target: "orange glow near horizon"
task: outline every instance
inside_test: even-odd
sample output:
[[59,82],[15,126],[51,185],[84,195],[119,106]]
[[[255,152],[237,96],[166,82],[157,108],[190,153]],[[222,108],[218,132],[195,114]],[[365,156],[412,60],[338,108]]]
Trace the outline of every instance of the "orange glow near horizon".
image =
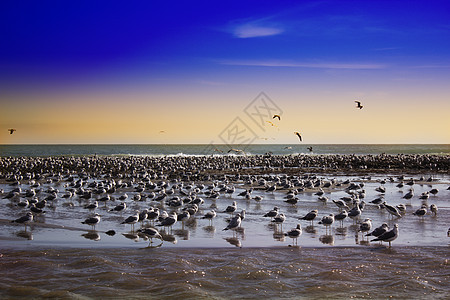
[[[366,144],[439,143],[444,144],[450,141],[450,122],[447,116],[450,106],[448,102],[443,101],[440,107],[429,106],[426,102],[409,95],[408,102],[415,102],[411,107],[405,106],[406,101],[391,101],[392,94],[380,95],[375,99],[363,101],[364,109],[355,109],[352,97],[348,101],[346,96],[329,96],[326,92],[317,94],[313,102],[311,93],[304,93],[303,97],[292,97],[284,94],[280,97],[270,95],[283,111],[282,119],[275,128],[268,124],[263,130],[257,127],[242,110],[253,100],[237,99],[236,94],[216,96],[205,94],[200,97],[181,93],[165,95],[161,93],[153,98],[149,92],[142,93],[106,95],[98,94],[76,94],[69,97],[58,95],[21,99],[10,100],[2,109],[0,125],[3,129],[0,134],[0,144],[168,144],[223,143],[218,136],[234,118],[239,117],[260,137],[253,143],[298,143],[297,137],[292,132],[301,131],[304,144],[348,144],[357,143]],[[7,129],[12,127],[18,130],[11,135]]]

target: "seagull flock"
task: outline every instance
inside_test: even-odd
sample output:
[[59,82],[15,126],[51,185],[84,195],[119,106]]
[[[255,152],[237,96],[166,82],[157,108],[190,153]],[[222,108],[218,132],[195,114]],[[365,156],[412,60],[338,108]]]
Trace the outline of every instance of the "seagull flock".
[[[238,234],[243,234],[248,214],[247,208],[250,203],[260,205],[269,199],[277,205],[267,212],[250,211],[250,218],[272,228],[276,237],[290,237],[296,246],[303,232],[314,232],[321,228],[325,231],[322,242],[332,239],[333,235],[343,231],[345,222],[355,230],[359,243],[382,242],[390,243],[399,237],[399,222],[405,218],[416,218],[420,222],[429,217],[435,218],[438,213],[438,206],[428,203],[432,197],[438,197],[439,190],[435,187],[424,193],[431,195],[425,199],[414,194],[416,184],[435,184],[435,178],[406,179],[404,175],[375,181],[369,176],[361,180],[326,178],[308,174],[258,174],[257,169],[226,169],[233,165],[250,164],[254,167],[259,164],[258,159],[267,166],[268,160],[262,156],[248,157],[98,157],[9,158],[2,158],[2,178],[10,190],[6,192],[1,188],[0,196],[9,201],[8,206],[22,214],[10,222],[22,224],[26,232],[28,227],[43,222],[46,211],[57,209],[79,210],[88,214],[79,220],[79,224],[89,226],[90,234],[84,236],[99,240],[98,230],[102,219],[107,219],[110,225],[114,219],[118,226],[129,226],[130,232],[122,235],[131,238],[144,237],[153,243],[153,239],[174,240],[172,228],[180,226],[185,231],[185,225],[196,220],[204,220],[212,227],[218,217],[226,221],[222,232],[232,231],[234,244]],[[393,205],[384,200],[388,182],[401,193],[407,185],[408,192],[399,197],[404,203]],[[298,215],[290,213],[291,208],[302,210],[310,206],[301,199],[306,194],[317,196],[317,208]],[[374,190],[379,196],[369,202],[366,197],[365,182],[380,183]],[[413,210],[411,200],[418,198],[423,205]],[[296,222],[296,227],[289,230],[283,229],[283,224]],[[107,235],[114,235],[118,229],[105,228]],[[18,162],[22,165],[19,169],[14,169]],[[9,167],[15,172],[4,172]],[[375,212],[381,217],[374,220]],[[272,160],[288,158],[281,156]]]

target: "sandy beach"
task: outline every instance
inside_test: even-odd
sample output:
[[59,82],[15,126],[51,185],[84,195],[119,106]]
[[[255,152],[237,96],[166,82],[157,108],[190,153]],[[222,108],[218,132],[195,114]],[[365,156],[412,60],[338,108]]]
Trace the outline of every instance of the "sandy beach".
[[[404,290],[391,293],[395,298],[416,295],[415,290],[426,289],[425,295],[445,298],[449,294],[443,282],[448,264],[444,254],[448,248],[447,231],[450,214],[449,195],[449,157],[436,155],[383,155],[279,155],[185,156],[149,157],[141,156],[114,156],[4,157],[0,159],[2,215],[0,219],[1,259],[2,266],[9,270],[15,261],[28,272],[41,277],[41,270],[35,268],[35,263],[48,268],[63,264],[64,270],[50,272],[49,283],[69,270],[80,277],[85,271],[101,288],[92,289],[84,283],[58,284],[60,291],[53,295],[60,297],[91,296],[128,297],[127,289],[136,290],[136,298],[142,298],[146,290],[137,288],[129,276],[139,281],[164,281],[164,288],[154,284],[150,290],[157,295],[170,298],[179,295],[190,297],[217,298],[234,298],[226,293],[226,286],[216,283],[223,278],[235,284],[246,278],[252,279],[242,293],[244,298],[252,298],[255,292],[259,295],[294,297],[292,289],[302,273],[301,281],[311,281],[302,287],[306,299],[333,295],[342,299],[349,293],[355,296],[384,297],[379,289],[393,278],[386,278],[382,285],[376,280],[386,272],[398,272],[400,264],[404,273],[395,280],[406,282]],[[410,259],[425,260],[416,253],[425,251],[429,253],[433,268],[442,268],[431,286],[422,287],[422,282],[407,280],[426,266],[416,265],[405,267]],[[14,297],[36,293],[42,297],[52,295],[50,286],[40,281],[35,288],[24,287],[19,280],[7,279],[3,284],[3,296]],[[169,227],[161,226],[163,219],[147,220],[127,224],[126,219],[143,210],[180,215],[187,211],[191,212],[188,218]],[[391,230],[398,223],[399,234],[390,247],[364,236],[386,222]],[[356,206],[361,207],[359,216],[333,222],[329,228],[319,223],[326,216],[339,214],[341,210],[334,202],[344,201],[349,211]],[[147,263],[149,268],[133,275],[113,275],[127,264],[137,265]],[[44,203],[42,209],[45,213],[33,213],[33,220],[26,225],[12,221],[24,216],[36,203]],[[273,222],[275,218],[263,217],[275,207],[286,219],[281,223]],[[138,230],[147,227],[156,228],[162,237],[153,239]],[[238,213],[244,216],[239,227],[232,230],[224,230]],[[83,224],[97,212],[102,220],[95,227]],[[180,277],[195,283],[180,290],[174,288]],[[157,272],[168,269],[172,275],[163,277],[145,275],[140,272]],[[286,234],[299,224],[302,231],[298,238],[291,238]],[[344,275],[355,263],[368,270]],[[312,210],[318,210],[317,217],[311,221],[300,219]],[[371,219],[371,230],[361,233],[361,222]],[[100,259],[112,270],[105,273],[96,269]],[[400,216],[393,216],[383,205],[397,206]],[[158,263],[140,262],[142,254],[152,256]],[[105,289],[111,281],[124,286],[113,290]],[[267,285],[259,290],[254,278],[261,278]],[[355,273],[360,281],[358,290],[350,280]],[[234,200],[237,207],[233,213],[225,212]],[[213,209],[217,215],[211,220],[203,217]],[[414,215],[423,205],[427,210],[424,216]],[[242,268],[255,258],[257,262],[248,270]],[[127,208],[121,212],[113,210],[123,202]],[[118,264],[114,256],[119,253],[122,261]],[[430,211],[432,203],[438,208],[437,212]],[[420,276],[428,282],[431,274]],[[58,262],[60,254],[66,258],[64,262]],[[280,260],[280,255],[285,256],[285,266]],[[237,254],[242,260],[232,260]],[[178,270],[175,265],[186,264]]]

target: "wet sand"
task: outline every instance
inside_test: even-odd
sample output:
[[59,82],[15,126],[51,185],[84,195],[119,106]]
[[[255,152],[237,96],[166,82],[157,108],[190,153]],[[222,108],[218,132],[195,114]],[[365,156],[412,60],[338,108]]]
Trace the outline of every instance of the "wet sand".
[[[141,299],[148,291],[159,297],[173,297],[177,296],[215,298],[251,297],[258,295],[289,297],[298,296],[296,289],[306,298],[336,297],[344,299],[348,295],[382,298],[386,295],[379,290],[386,286],[394,297],[433,296],[439,298],[448,296],[445,277],[448,272],[447,254],[450,239],[447,235],[450,216],[448,160],[446,156],[414,155],[349,157],[327,155],[314,157],[267,156],[183,157],[93,157],[1,158],[1,204],[0,231],[2,267],[20,275],[15,279],[2,280],[3,296],[12,297],[35,294],[44,297],[54,294],[60,297],[128,297],[130,289]],[[171,230],[146,221],[143,226],[156,226],[164,239],[151,242],[143,235],[131,230],[131,224],[120,224],[136,210],[153,207],[170,212],[180,212],[198,197],[203,199],[196,214],[184,223],[178,222]],[[338,207],[331,201],[357,194],[354,198],[366,204],[358,222],[347,218],[342,224],[335,222],[329,230],[317,222],[325,215],[338,213]],[[385,221],[391,227],[399,223],[399,237],[393,241],[391,248],[369,240],[358,231],[360,221],[370,217],[375,228]],[[26,200],[46,198],[56,190],[56,199],[47,201],[44,214],[37,214],[27,228],[11,221],[25,214],[30,208],[17,205]],[[244,209],[246,213],[241,228],[235,231],[223,231],[231,215],[221,212],[234,201],[238,204],[237,213]],[[94,213],[83,206],[110,194],[111,200],[100,202],[95,210],[102,218],[95,231],[81,222]],[[406,209],[401,218],[392,218],[387,211],[369,202],[380,197],[392,206],[404,204]],[[281,226],[262,216],[276,205],[286,216],[286,221]],[[422,218],[412,214],[423,204],[438,206],[437,215],[428,213]],[[283,234],[300,223],[303,231],[294,247],[293,240]],[[47,282],[33,280],[31,286],[22,283],[24,273],[40,278],[46,268]],[[318,215],[312,227],[309,221],[298,219],[313,209],[318,209]],[[128,209],[123,212],[110,212],[125,194]],[[295,190],[298,201],[295,205],[286,202],[288,192]],[[227,294],[228,287],[222,281],[241,287],[240,293]],[[201,217],[213,208],[218,212],[211,223]],[[57,276],[68,276],[69,271],[81,280],[58,281]],[[424,200],[418,197],[434,188],[440,191]],[[137,288],[137,282],[153,281],[152,287]],[[254,188],[248,200],[238,194],[250,188]],[[391,168],[383,170],[384,163],[375,164],[376,159],[388,161]],[[169,204],[177,196],[183,204],[174,207]],[[415,195],[410,199],[403,198],[412,186]],[[91,282],[97,282],[100,288],[85,282],[86,271]],[[215,199],[208,196],[212,189],[220,195]],[[164,190],[167,194],[162,200],[154,201]],[[318,200],[320,188],[327,200]],[[48,272],[56,266],[62,266],[59,271]],[[100,271],[103,263],[110,271]],[[273,184],[277,187],[275,191],[267,191]],[[33,196],[26,196],[33,189],[37,193]],[[74,191],[71,197],[63,198],[70,191]],[[267,284],[257,285],[258,278]],[[378,191],[381,186],[386,190],[383,194]],[[435,273],[428,267],[441,269]],[[105,234],[114,229],[115,235]],[[166,275],[148,275],[160,274],[169,269]],[[58,286],[55,293],[52,282]],[[256,195],[264,198],[257,202]],[[386,273],[398,275],[386,277]],[[114,185],[114,190],[106,193]]]

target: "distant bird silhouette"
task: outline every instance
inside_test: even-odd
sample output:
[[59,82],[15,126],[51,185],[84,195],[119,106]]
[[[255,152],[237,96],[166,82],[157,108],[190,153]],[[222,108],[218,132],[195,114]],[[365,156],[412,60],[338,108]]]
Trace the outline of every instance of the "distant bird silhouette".
[[227,153],[233,152],[240,153],[244,153],[244,151],[239,149],[230,149],[230,151],[229,149]]
[[294,134],[298,136],[300,141],[302,141],[302,138],[300,133],[298,132],[294,132]]
[[355,103],[357,104],[356,108],[362,109],[364,107],[362,106],[360,101],[356,101],[355,99]]
[[280,121],[281,119],[280,115],[276,114],[273,116],[273,119],[278,118]]
[[12,134],[17,130],[13,128],[10,129],[7,130],[11,133],[9,134]]
[[268,123],[272,126],[276,126],[273,122],[269,121],[265,121]]
[[312,146],[311,146],[307,148],[311,153],[313,150]]

